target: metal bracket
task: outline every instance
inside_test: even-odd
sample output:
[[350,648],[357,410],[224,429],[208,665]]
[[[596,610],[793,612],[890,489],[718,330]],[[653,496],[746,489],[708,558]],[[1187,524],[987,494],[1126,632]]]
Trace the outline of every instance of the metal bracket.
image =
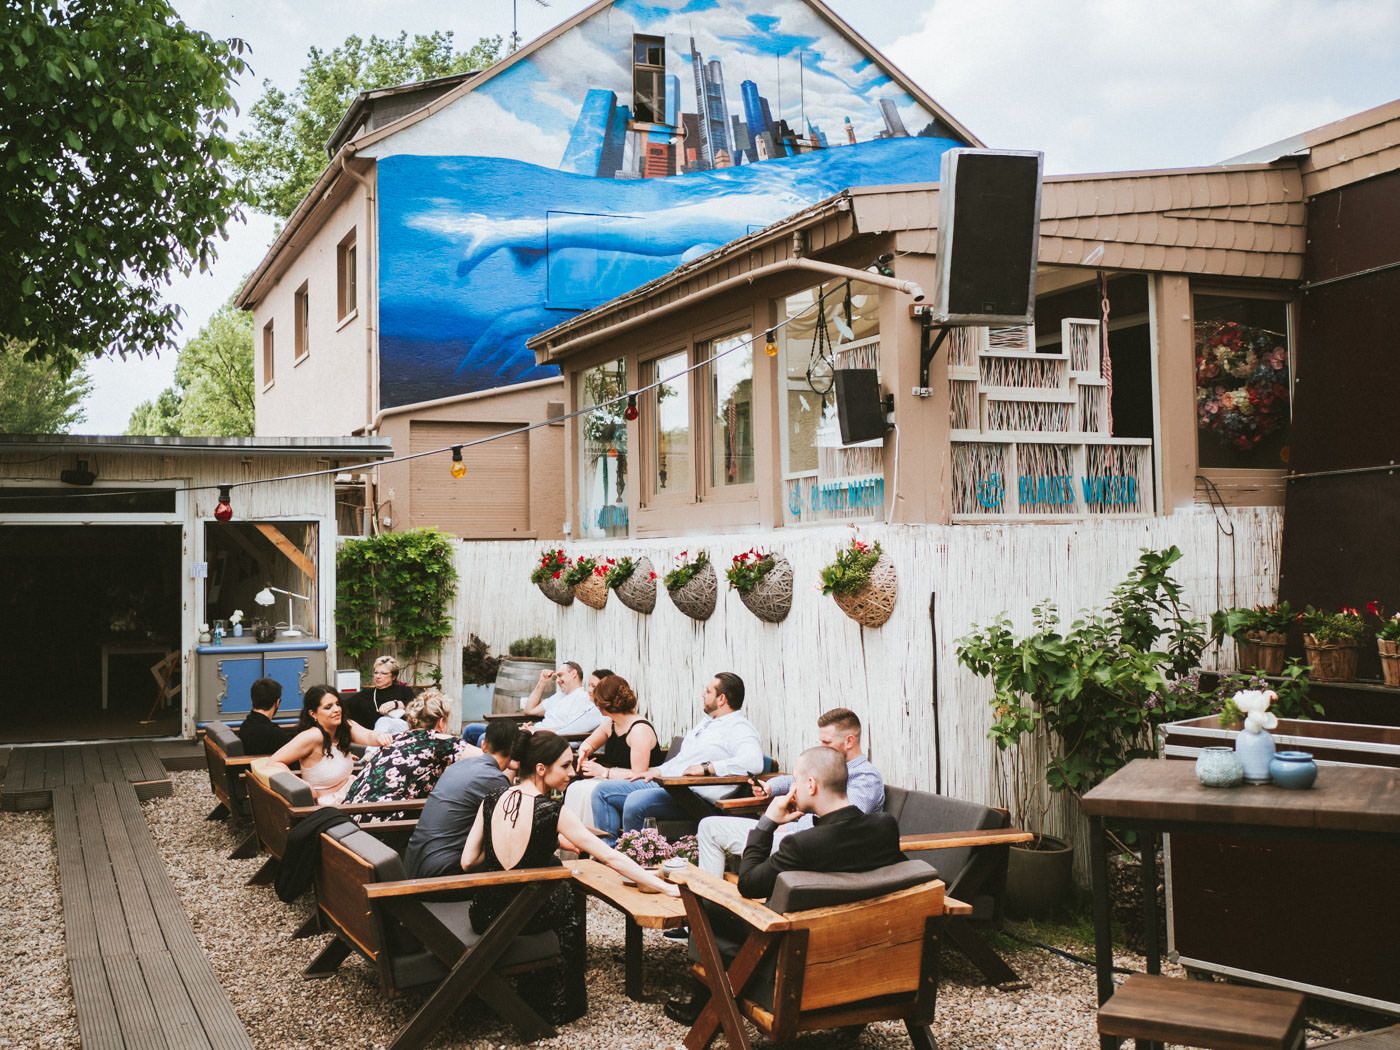
[[[934,324],[932,310],[927,307],[916,306],[912,308],[917,314],[921,327],[920,354],[920,386],[914,389],[914,396],[928,397],[932,394],[929,384],[929,371],[931,363],[947,337],[952,326]],[[934,328],[938,335],[930,341]]]

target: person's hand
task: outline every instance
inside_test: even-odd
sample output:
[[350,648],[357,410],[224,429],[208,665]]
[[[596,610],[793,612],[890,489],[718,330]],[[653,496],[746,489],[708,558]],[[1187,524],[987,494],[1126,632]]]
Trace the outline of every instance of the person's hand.
[[655,778],[656,774],[655,770],[649,769],[641,772],[637,772],[629,770],[625,771],[619,779],[631,781],[640,781],[650,782]]
[[705,764],[696,764],[686,767],[683,772],[684,776],[701,776],[705,775]]
[[753,797],[761,799],[765,799],[770,797],[770,793],[765,782],[751,776],[749,779],[749,784]]
[[796,805],[796,798],[794,793],[790,792],[788,794],[774,797],[770,802],[765,812],[765,816],[778,825],[782,825],[798,819],[802,814]]
[[585,776],[596,778],[606,778],[609,772],[607,767],[603,766],[600,762],[589,760],[580,764],[580,773]]
[[545,670],[540,673],[539,681],[541,685],[546,684],[554,679],[556,672],[553,670]]
[[679,887],[670,883],[666,883],[663,892],[666,895],[672,897],[680,897],[680,892]]

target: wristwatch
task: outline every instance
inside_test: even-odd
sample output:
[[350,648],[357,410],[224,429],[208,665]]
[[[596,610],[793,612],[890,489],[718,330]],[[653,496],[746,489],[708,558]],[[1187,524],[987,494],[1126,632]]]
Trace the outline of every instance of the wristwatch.
[[705,772],[705,775],[712,776],[716,776],[714,765],[712,762],[705,762],[702,768]]

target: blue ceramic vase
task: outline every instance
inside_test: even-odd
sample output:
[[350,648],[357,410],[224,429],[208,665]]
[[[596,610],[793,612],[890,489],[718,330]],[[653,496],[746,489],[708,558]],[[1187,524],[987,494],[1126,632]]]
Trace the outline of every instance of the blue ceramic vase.
[[1241,763],[1233,748],[1225,747],[1206,747],[1201,749],[1196,760],[1195,771],[1199,781],[1203,786],[1211,788],[1231,788],[1239,786],[1243,782],[1244,772]]
[[1317,779],[1318,768],[1310,753],[1299,751],[1278,751],[1268,765],[1273,783],[1279,787],[1289,789],[1306,789],[1311,787]]
[[1235,751],[1242,767],[1245,781],[1254,784],[1264,784],[1270,781],[1270,763],[1275,753],[1275,743],[1271,734],[1265,731],[1253,732],[1241,730],[1235,740]]

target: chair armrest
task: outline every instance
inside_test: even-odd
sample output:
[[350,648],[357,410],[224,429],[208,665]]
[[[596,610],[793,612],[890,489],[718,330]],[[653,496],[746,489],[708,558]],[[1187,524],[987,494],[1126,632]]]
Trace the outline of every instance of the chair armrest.
[[952,916],[960,916],[971,915],[974,910],[972,905],[950,897],[945,896],[944,900],[945,910],[945,914]]
[[489,887],[571,879],[572,875],[568,868],[560,867],[519,869],[510,871],[497,871],[373,883],[365,887],[367,896],[371,899],[423,896],[449,891],[466,891]]
[[653,783],[666,787],[729,786],[749,783],[749,774],[737,774],[736,775],[696,776],[686,776],[682,775],[659,777],[653,778]]
[[425,804],[425,799],[413,799],[396,801],[383,801],[343,804],[336,807],[348,815],[371,815],[380,813],[404,811],[421,812]]
[[488,723],[499,721],[538,721],[544,716],[540,715],[528,715],[522,712],[495,712],[482,715],[482,720]]
[[1034,837],[1032,833],[1012,828],[935,833],[901,836],[900,849],[909,852],[951,848],[1017,844],[1031,841]]
[[727,910],[753,928],[762,932],[781,932],[791,928],[791,922],[779,913],[775,912],[762,903],[742,896],[736,886],[719,877],[710,874],[692,865],[684,869],[665,872],[665,877],[693,894]]
[[719,810],[726,813],[752,811],[760,811],[765,808],[771,800],[769,797],[746,796],[737,798],[723,799],[711,803]]

